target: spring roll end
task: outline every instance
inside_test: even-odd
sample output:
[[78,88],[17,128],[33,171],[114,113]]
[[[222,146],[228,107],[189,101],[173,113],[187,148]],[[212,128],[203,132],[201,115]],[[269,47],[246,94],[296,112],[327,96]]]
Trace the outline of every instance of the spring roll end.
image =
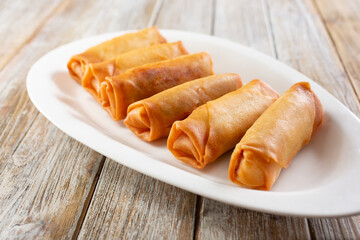
[[264,190],[269,191],[274,183],[278,177],[282,168],[281,166],[270,159],[266,159],[259,154],[253,152],[253,150],[246,150],[235,151],[231,157],[231,162],[235,162],[232,167],[229,168],[229,177],[231,181],[241,186],[248,188],[260,190]]
[[100,92],[100,94],[101,104],[104,109],[111,117],[114,121],[117,121],[125,118],[126,116],[126,112],[122,114],[120,112],[118,109],[120,108],[119,103],[117,104],[115,103],[119,102],[115,99],[119,97],[116,90],[116,86],[112,83],[111,79],[106,78],[106,80],[105,81],[101,83]]
[[83,74],[83,70],[85,67],[85,63],[79,59],[78,60],[75,56],[71,58],[67,65],[67,67],[69,71],[70,75],[74,80],[80,84],[81,84],[81,82]]
[[152,141],[151,134],[151,125],[150,120],[146,111],[145,107],[142,105],[136,107],[132,107],[131,104],[128,109],[128,113],[126,119],[125,117],[124,123],[135,135],[142,139],[146,141]]
[[175,122],[172,128],[169,135],[168,142],[167,141],[168,148],[175,157],[180,160],[196,168],[202,169],[206,165],[201,162],[201,161],[199,153],[194,144],[191,140],[191,137],[189,136],[184,132],[178,128],[177,127]]

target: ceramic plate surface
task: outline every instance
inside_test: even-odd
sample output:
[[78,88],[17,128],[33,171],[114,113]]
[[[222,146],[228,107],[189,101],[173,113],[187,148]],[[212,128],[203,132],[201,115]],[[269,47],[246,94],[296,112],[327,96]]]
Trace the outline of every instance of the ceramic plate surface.
[[235,72],[241,74],[244,84],[255,78],[261,79],[269,84],[281,94],[298,81],[308,81],[323,104],[325,117],[323,125],[315,134],[308,145],[297,154],[288,169],[282,171],[277,182],[269,192],[245,189],[233,184],[228,178],[228,167],[231,151],[225,154],[216,161],[202,170],[195,169],[175,159],[167,149],[165,138],[150,144],[140,140],[127,129],[122,121],[114,122],[94,99],[78,84],[69,76],[66,65],[71,56],[101,42],[124,33],[119,32],[88,38],[62,46],[48,53],[35,63],[28,74],[27,87],[29,96],[40,112],[65,133],[98,152],[132,169],[175,186],[206,197],[237,206],[264,212],[284,215],[321,217],[350,215],[360,213],[360,122],[358,118],[323,88],[302,74],[272,58],[252,49],[227,40],[194,33],[170,30],[160,30],[169,42],[182,40],[190,53],[205,51],[210,53],[213,59],[215,73]]

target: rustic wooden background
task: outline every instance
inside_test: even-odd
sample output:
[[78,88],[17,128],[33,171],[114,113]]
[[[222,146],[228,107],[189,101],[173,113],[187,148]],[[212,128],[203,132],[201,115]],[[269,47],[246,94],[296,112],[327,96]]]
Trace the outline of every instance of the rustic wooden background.
[[51,49],[69,42],[98,34],[128,29],[138,29],[153,25],[164,28],[194,31],[226,38],[249,46],[274,57],[305,74],[320,84],[360,117],[360,0],[180,0],[40,0],[34,1],[12,0],[0,0],[0,6],[0,210],[0,239],[12,238],[25,239],[37,238],[48,239],[148,238],[159,239],[270,239],[356,239],[360,239],[360,216],[328,219],[315,219],[284,217],[254,212],[220,203],[182,190],[138,173],[104,157],[72,139],[59,130],[37,111],[27,95],[25,81],[27,73],[34,62]]

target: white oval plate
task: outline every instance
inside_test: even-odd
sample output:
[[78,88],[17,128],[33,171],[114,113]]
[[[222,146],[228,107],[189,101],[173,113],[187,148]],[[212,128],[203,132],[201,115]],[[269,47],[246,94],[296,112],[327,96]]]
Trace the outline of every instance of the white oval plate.
[[112,33],[81,40],[62,46],[48,53],[35,63],[28,74],[27,81],[28,93],[33,103],[43,115],[64,132],[80,142],[100,153],[132,169],[175,186],[206,197],[237,206],[264,212],[284,215],[317,217],[350,215],[360,213],[360,122],[358,118],[325,90],[302,74],[272,58],[252,49],[224,39],[188,32],[169,30],[160,30],[169,42],[182,40],[191,53],[206,51],[212,55],[216,73],[234,72],[241,75],[245,83],[255,78],[263,79],[281,94],[297,81],[308,81],[323,104],[325,115],[324,124],[315,134],[308,145],[294,158],[289,168],[283,170],[278,180],[269,192],[245,189],[235,185],[228,178],[228,165],[231,151],[225,154],[219,159],[202,170],[195,169],[175,159],[167,148],[165,139],[150,143],[140,140],[125,127],[122,121],[114,122],[96,101],[69,76],[66,65],[71,56],[101,42],[126,32]]

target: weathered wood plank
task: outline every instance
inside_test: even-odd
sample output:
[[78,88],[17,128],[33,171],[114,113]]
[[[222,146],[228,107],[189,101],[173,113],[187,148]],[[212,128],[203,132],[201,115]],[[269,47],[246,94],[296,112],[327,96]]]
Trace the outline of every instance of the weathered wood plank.
[[[315,0],[314,3],[314,7],[321,17],[324,23],[332,42],[335,46],[344,68],[348,77],[351,81],[359,100],[360,94],[360,48],[358,42],[360,35],[360,18],[358,14],[360,10],[360,2],[351,0],[347,1],[329,1]],[[355,237],[360,239],[360,217],[332,219],[309,219],[309,225],[312,237],[317,238],[337,239],[341,238],[350,239]]]
[[238,1],[228,0],[223,1],[216,1],[216,7],[214,25],[214,35],[231,40],[258,50],[269,55],[275,56],[275,52],[273,39],[271,36],[271,27],[267,15],[266,6],[263,1],[256,1],[242,0]]
[[[193,238],[194,227],[195,223],[196,195],[190,193],[135,172],[107,158],[85,220],[79,236],[81,238],[110,238],[141,239],[145,238],[156,239],[160,238],[171,239],[189,239]],[[162,3],[158,17],[154,16],[152,17],[159,28],[171,28],[204,32],[211,33],[212,19],[211,13],[212,1],[174,1],[170,0]]]
[[168,0],[163,3],[156,21],[156,25],[160,28],[169,28],[173,29],[184,30],[209,34],[213,31],[212,30],[213,6],[214,0],[206,0],[188,1],[190,0],[178,1]]
[[[0,89],[2,89],[0,96],[0,128],[2,131],[0,134],[0,164],[5,157],[15,148],[34,119],[34,108],[29,99],[23,97],[26,92],[25,83],[26,75],[32,64],[43,54],[61,44],[87,36],[112,31],[129,28],[139,28],[145,24],[150,17],[154,1],[134,1],[132,6],[125,1],[87,1],[79,0],[78,2],[70,1],[58,8],[59,14],[49,21],[39,33],[36,38],[23,48],[11,62],[0,72]],[[122,14],[116,9],[123,9],[128,14]],[[105,9],[100,12],[99,9]]]
[[[145,28],[154,6],[154,1],[136,1],[133,6],[127,1],[108,1],[66,1],[42,27],[37,35],[8,63],[0,74],[0,146],[0,238],[10,237],[27,238],[69,238],[79,233],[82,238],[101,237],[121,237],[136,238],[151,237],[192,238],[193,225],[197,220],[196,238],[223,237],[247,237],[308,238],[307,221],[303,219],[278,217],[239,209],[207,199],[199,198],[198,218],[195,222],[195,195],[159,182],[128,169],[107,159],[86,217],[86,209],[96,183],[97,175],[101,168],[101,156],[67,137],[39,115],[26,96],[25,75],[33,62],[51,48],[80,37],[127,28]],[[218,12],[211,7],[214,1],[176,3],[166,0],[161,7],[159,17],[154,18],[160,27],[182,29],[216,34],[249,45],[269,54],[277,52],[279,58],[316,80],[351,108],[354,112],[358,112],[358,102],[353,102],[354,93],[338,58],[312,6],[298,2],[272,2],[257,6],[258,1],[241,1],[243,5],[239,7],[235,1],[216,1]],[[359,217],[339,219],[309,219],[311,238],[359,238]],[[278,23],[286,17],[290,18],[290,28]],[[270,26],[275,25],[275,42],[271,37]],[[305,53],[299,54],[296,48],[303,45]],[[302,64],[306,60],[318,63],[315,67],[310,64]],[[265,6],[269,7],[269,13],[260,11]],[[211,23],[213,15],[217,17],[213,28]],[[299,29],[291,26],[297,26],[297,19],[301,23]],[[271,15],[271,21],[266,20],[267,14]],[[322,57],[330,57],[323,63]],[[297,35],[311,35],[302,38]],[[324,43],[326,47],[316,48]],[[85,215],[84,226],[81,220]],[[255,224],[261,231],[254,229]],[[274,42],[277,48],[271,48]],[[286,16],[294,12],[294,16]],[[252,30],[251,24],[256,25]]]
[[349,78],[348,78],[334,47],[318,14],[311,0],[267,0],[273,31],[278,59],[298,70],[320,84],[356,114],[360,117],[360,106]]
[[359,14],[360,8],[360,1],[354,0],[339,1],[333,0],[315,0],[315,2],[333,42],[335,45],[342,62],[349,77],[352,82],[358,97],[360,100],[360,46],[359,42],[360,36],[360,18]]
[[355,216],[354,219],[350,218],[345,218],[323,219],[309,219],[309,225],[311,236],[314,239],[360,239],[359,225],[356,225],[353,220],[357,218]]
[[111,160],[106,160],[103,170],[100,176],[99,181],[82,229],[79,236],[80,239],[156,239],[160,238],[171,239],[187,239],[191,238],[194,221],[194,207],[196,200],[196,196],[136,172],[117,163]]
[[[234,207],[201,197],[199,200],[198,219],[198,225],[196,231],[196,239],[298,239],[309,239],[310,235],[308,229],[306,218],[293,218],[283,217],[260,213]],[[216,9],[214,25],[214,35],[226,38],[254,48],[265,53],[275,56],[275,52],[272,39],[270,25],[264,2],[244,0],[239,1],[225,0],[216,2]]]
[[200,210],[199,226],[196,233],[196,239],[310,239],[308,227],[303,218],[284,217],[260,213],[234,207],[204,198]]
[[[306,1],[268,0],[269,11],[272,23],[275,42],[278,58],[295,68],[319,83],[348,107],[356,114],[360,117],[359,103],[351,83],[345,71],[320,17],[315,8],[312,1]],[[358,233],[359,225],[356,225],[353,218],[343,218],[341,219],[309,219],[308,223],[311,231],[311,236],[315,238],[337,238],[354,239],[359,237]]]
[[1,11],[0,12],[0,34],[1,38],[0,59],[0,71],[4,66],[19,50],[22,46],[34,36],[41,26],[54,12],[63,1],[64,0],[45,1],[47,0],[34,1],[31,5],[31,9],[28,4],[24,4],[24,1],[20,0],[5,0],[0,2],[0,9],[6,9]]
[[96,174],[103,161],[103,157],[93,151],[89,151],[86,147],[67,136],[46,120],[43,116],[39,115],[21,143],[14,153],[11,158],[6,159],[6,164],[0,169],[0,239],[16,238],[21,239],[36,238],[67,239],[71,238],[76,229],[76,223],[80,219],[84,204],[93,189],[92,185],[96,179]]
[[[91,1],[79,0],[77,1],[67,1],[57,9],[56,13],[44,23],[39,31],[11,60],[0,73],[0,129],[0,187],[0,226],[1,238],[44,238],[61,239],[76,236],[80,228],[101,168],[103,157],[97,153],[71,139],[58,130],[36,111],[26,94],[25,79],[27,72],[36,59],[58,45],[89,35],[128,28],[137,28],[146,24],[150,15],[154,1],[136,1],[133,6],[127,1]],[[124,9],[125,13],[120,12],[119,9]]]

